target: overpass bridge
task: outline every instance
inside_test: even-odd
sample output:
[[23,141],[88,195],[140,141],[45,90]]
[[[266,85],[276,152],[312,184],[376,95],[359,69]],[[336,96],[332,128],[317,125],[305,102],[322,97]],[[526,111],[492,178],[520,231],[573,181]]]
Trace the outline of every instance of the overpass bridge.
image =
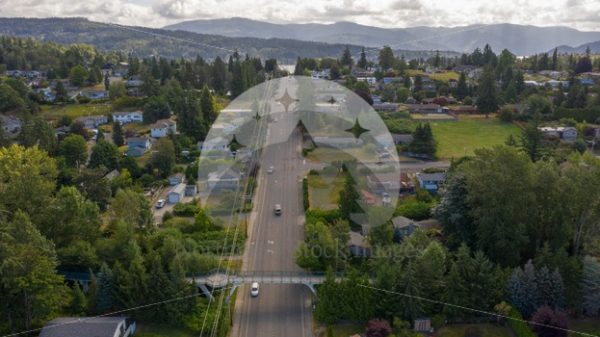
[[[326,278],[325,273],[290,272],[254,271],[249,272],[229,273],[222,271],[217,271],[212,273],[199,276],[193,276],[187,277],[188,281],[195,284],[207,297],[212,299],[212,294],[208,288],[214,289],[220,289],[230,286],[230,291],[227,301],[240,284],[250,284],[254,282],[261,284],[294,284],[305,285],[310,289],[312,293],[316,295],[315,286],[324,282]],[[342,276],[335,276],[336,282],[342,280]]]

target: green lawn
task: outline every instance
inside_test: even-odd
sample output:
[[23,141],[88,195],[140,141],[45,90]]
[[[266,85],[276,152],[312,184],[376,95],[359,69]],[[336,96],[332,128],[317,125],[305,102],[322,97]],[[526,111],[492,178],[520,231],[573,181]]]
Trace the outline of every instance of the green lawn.
[[439,329],[436,335],[439,337],[461,337],[465,336],[465,332],[470,328],[479,331],[478,336],[483,337],[512,337],[512,334],[509,328],[505,327],[498,326],[490,324],[451,324],[443,327]]
[[434,137],[438,143],[437,156],[442,159],[448,159],[461,157],[465,155],[472,155],[475,149],[488,147],[503,144],[511,134],[515,137],[519,135],[520,131],[518,127],[513,124],[504,123],[494,118],[485,119],[469,118],[465,118],[461,117],[458,121],[450,121],[430,122],[433,132]]
[[61,119],[62,117],[67,116],[73,119],[81,116],[96,115],[108,114],[111,110],[111,104],[69,104],[67,105],[42,105],[42,114],[45,119],[50,120],[56,121]]
[[197,337],[197,335],[181,327],[170,326],[164,325],[158,325],[138,324],[136,334],[135,332],[135,337]]

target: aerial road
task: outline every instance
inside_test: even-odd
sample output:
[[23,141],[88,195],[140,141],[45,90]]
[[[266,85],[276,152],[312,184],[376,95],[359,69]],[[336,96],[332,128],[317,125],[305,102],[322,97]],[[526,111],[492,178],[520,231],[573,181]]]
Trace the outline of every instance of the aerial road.
[[[299,131],[294,129],[297,119],[293,117],[293,112],[286,113],[284,105],[275,100],[288,92],[293,98],[296,88],[294,79],[280,80],[275,96],[270,100],[271,112],[277,118],[269,122],[266,134],[268,146],[263,147],[259,163],[262,167],[258,177],[258,184],[254,199],[254,208],[248,230],[248,239],[243,260],[243,271],[266,272],[303,272],[295,263],[295,254],[303,238],[304,212],[301,197],[301,180],[306,172],[306,164],[301,155],[302,136]],[[247,337],[279,337],[312,336],[311,291],[304,285],[279,285],[265,284],[260,286],[258,297],[251,297],[250,286],[246,285],[239,288],[235,308],[232,336]],[[275,205],[281,205],[281,215],[275,215]],[[289,130],[295,130],[290,134]]]

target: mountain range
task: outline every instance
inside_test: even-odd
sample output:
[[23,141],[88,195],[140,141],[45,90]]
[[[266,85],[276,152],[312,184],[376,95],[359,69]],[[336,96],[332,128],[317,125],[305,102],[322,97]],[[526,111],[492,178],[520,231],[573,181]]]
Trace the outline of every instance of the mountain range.
[[516,54],[525,56],[550,50],[559,45],[575,46],[600,40],[600,32],[588,32],[566,27],[540,27],[527,25],[505,24],[473,25],[461,27],[423,27],[401,28],[384,28],[369,26],[348,22],[339,22],[331,24],[276,24],[241,18],[231,18],[229,19],[219,19],[186,21],[164,27],[169,30],[180,30],[206,34],[216,34],[231,37],[280,38],[331,43],[349,44],[370,47],[390,46],[394,49],[413,50],[447,50],[459,52],[471,52],[477,47],[481,48],[488,42],[497,53],[505,48]]
[[[362,46],[348,44],[319,42],[276,37],[264,38],[241,36],[222,36],[224,34],[198,33],[181,30],[172,30],[120,25],[96,22],[83,18],[0,18],[0,35],[30,37],[44,41],[51,41],[61,44],[83,43],[92,45],[101,50],[132,52],[143,57],[154,55],[170,58],[192,58],[199,56],[212,60],[217,57],[226,58],[236,50],[241,54],[264,58],[276,58],[281,63],[294,64],[298,57],[320,58],[325,57],[339,57],[347,45],[353,56],[358,57]],[[404,55],[406,59],[432,57],[436,52],[432,50],[395,50],[396,55]],[[368,53],[368,57],[374,60],[377,56],[376,49]],[[441,52],[442,55],[457,56],[455,52]]]

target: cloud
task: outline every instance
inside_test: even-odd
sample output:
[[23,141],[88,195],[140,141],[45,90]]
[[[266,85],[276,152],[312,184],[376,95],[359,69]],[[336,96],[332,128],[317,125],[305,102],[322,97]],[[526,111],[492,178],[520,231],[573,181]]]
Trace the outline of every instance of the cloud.
[[388,27],[408,27],[420,25],[433,26],[461,26],[479,23],[510,23],[546,26],[555,25],[565,25],[580,29],[599,30],[600,12],[600,0],[490,0],[483,2],[476,0],[380,0],[375,2],[368,0],[314,0],[302,2],[293,0],[90,0],[0,0],[0,16],[46,17],[53,16],[59,17],[80,16],[99,21],[123,24],[159,27],[182,20],[223,18],[235,16],[278,23],[289,22],[318,22],[329,23],[337,21],[353,21],[361,24]]

